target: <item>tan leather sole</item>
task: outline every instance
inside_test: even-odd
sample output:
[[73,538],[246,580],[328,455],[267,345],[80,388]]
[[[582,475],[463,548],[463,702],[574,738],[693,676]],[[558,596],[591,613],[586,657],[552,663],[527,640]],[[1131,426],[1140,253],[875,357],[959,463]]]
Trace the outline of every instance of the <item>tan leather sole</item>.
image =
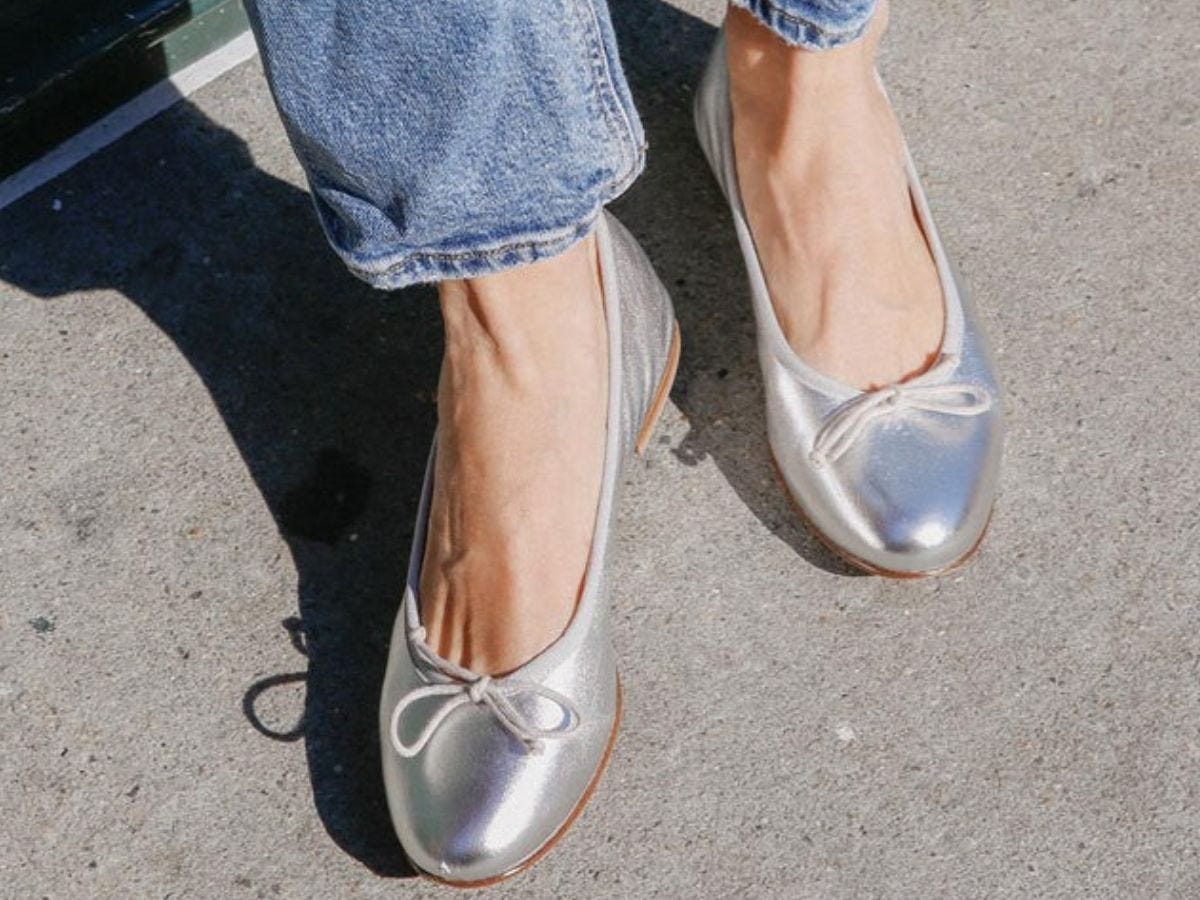
[[773,454],[770,457],[775,475],[785,495],[808,529],[828,551],[853,567],[869,574],[901,580],[908,580],[945,574],[955,570],[967,563],[977,552],[989,529],[993,510],[989,510],[988,517],[978,538],[968,551],[947,566],[931,570],[904,571],[881,568],[863,560],[838,545],[819,530],[792,493]]
[[639,432],[635,445],[635,452],[639,455],[643,454],[668,398],[677,370],[681,349],[681,338],[678,323],[674,321],[671,343],[667,362],[653,401]]

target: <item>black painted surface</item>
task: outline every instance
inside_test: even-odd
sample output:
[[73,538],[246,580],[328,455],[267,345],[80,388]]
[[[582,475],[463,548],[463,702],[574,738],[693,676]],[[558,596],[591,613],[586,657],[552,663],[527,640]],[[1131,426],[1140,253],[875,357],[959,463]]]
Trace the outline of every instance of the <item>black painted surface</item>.
[[[164,36],[221,7],[238,8],[236,0],[21,0],[0,0],[0,178],[12,173],[166,76],[172,67],[163,51]],[[194,58],[212,48],[202,34],[194,43]],[[226,37],[214,32],[211,40],[218,43]]]
[[186,17],[189,4],[184,0],[48,0],[8,0],[0,5],[0,115],[12,111],[48,85],[142,29],[157,22],[173,10]]

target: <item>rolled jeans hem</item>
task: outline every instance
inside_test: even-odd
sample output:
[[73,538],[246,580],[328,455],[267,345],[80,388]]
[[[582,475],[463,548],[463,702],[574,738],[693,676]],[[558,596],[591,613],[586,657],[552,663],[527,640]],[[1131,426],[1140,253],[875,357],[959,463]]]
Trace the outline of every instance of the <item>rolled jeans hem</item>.
[[581,215],[565,225],[551,228],[519,230],[499,244],[454,250],[400,250],[371,259],[363,259],[339,247],[327,230],[327,235],[335,251],[352,274],[378,290],[396,290],[418,284],[491,275],[559,255],[591,233],[604,207],[624,193],[641,174],[645,163],[645,147],[640,147],[634,155],[631,168],[599,191],[597,200]]
[[733,5],[749,12],[763,24],[774,32],[787,44],[813,50],[828,50],[851,43],[861,37],[865,31],[874,11],[874,4],[865,4],[865,13],[841,23],[821,22],[822,16],[818,9],[805,3],[792,2],[785,8],[773,0],[729,0]]

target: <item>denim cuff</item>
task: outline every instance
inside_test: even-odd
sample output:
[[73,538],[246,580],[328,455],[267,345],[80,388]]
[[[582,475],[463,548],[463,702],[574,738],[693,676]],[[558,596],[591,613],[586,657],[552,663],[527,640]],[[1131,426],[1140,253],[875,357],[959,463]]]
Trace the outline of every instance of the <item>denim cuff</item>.
[[476,244],[460,251],[422,250],[398,253],[382,259],[368,260],[346,250],[336,236],[319,201],[318,215],[331,245],[351,274],[377,289],[392,291],[418,284],[481,277],[560,255],[592,232],[604,207],[624,193],[644,170],[646,146],[638,146],[629,168],[598,191],[591,206],[580,211],[577,218],[559,227],[546,228],[532,223],[525,229],[514,225],[513,234],[494,246]]
[[821,0],[731,0],[732,4],[749,12],[788,44],[816,51],[836,48],[852,42],[863,35],[875,9],[876,0],[865,0],[840,4],[850,8],[833,14]]

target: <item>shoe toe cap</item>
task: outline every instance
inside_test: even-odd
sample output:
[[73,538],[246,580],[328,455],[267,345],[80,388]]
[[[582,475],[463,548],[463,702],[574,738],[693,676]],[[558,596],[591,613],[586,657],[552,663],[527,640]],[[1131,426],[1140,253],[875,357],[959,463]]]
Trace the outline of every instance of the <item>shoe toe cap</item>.
[[564,740],[545,742],[541,753],[533,753],[476,709],[447,721],[420,755],[403,759],[385,744],[384,776],[393,822],[406,854],[417,868],[442,880],[467,885],[502,878],[530,860],[563,828],[584,796],[602,755],[594,751],[596,742],[576,733]]
[[913,461],[905,474],[880,477],[874,490],[865,495],[870,499],[856,538],[863,560],[876,563],[879,568],[905,574],[937,573],[961,562],[976,548],[989,522],[995,494],[999,455],[998,441],[994,441],[985,433],[975,445],[961,449],[958,453],[932,454],[920,464]]
[[983,533],[991,506],[991,497],[975,496],[969,491],[951,491],[931,489],[932,496],[923,504],[904,506],[884,504],[854,533],[847,550],[867,563],[891,572],[920,574],[936,572],[951,567],[969,555]]
[[880,435],[872,445],[813,471],[806,460],[797,465],[804,470],[787,478],[809,520],[825,541],[865,568],[902,576],[932,574],[952,567],[968,556],[979,542],[988,523],[996,489],[1002,441],[1000,420],[986,416],[958,426],[953,440],[931,434],[928,429],[909,428]]

